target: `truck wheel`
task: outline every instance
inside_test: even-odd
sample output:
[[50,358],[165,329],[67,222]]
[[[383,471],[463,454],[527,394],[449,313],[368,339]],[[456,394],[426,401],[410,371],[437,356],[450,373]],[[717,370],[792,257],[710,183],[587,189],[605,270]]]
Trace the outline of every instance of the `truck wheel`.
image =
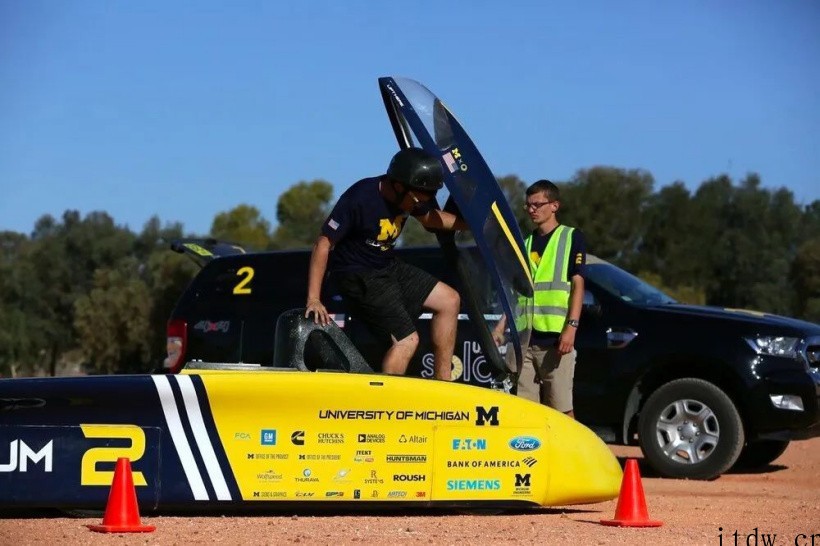
[[758,440],[760,441],[749,442],[743,449],[733,468],[740,470],[746,470],[757,469],[768,465],[773,462],[784,453],[790,442],[785,440]]
[[714,479],[730,468],[738,458],[744,443],[743,425],[736,407],[730,398],[720,389],[713,384],[700,379],[686,378],[670,382],[657,389],[649,398],[641,411],[638,424],[639,440],[645,458],[661,476],[675,478],[700,479]]

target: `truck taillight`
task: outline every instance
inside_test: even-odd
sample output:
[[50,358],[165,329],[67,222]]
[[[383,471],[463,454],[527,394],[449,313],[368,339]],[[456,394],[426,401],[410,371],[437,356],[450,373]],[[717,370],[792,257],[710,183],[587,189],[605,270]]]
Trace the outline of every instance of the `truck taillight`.
[[166,345],[167,355],[163,363],[164,368],[170,373],[177,373],[183,364],[187,345],[187,324],[184,320],[174,319],[168,322],[167,327],[167,340]]

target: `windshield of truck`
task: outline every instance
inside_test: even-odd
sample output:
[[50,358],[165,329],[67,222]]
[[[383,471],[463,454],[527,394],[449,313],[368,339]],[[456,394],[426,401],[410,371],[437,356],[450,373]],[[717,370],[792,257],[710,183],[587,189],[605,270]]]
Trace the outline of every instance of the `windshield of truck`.
[[598,263],[596,264],[586,264],[585,269],[585,278],[597,285],[614,296],[624,301],[640,305],[652,305],[677,303],[678,302],[658,289],[635,276],[613,265],[606,263]]

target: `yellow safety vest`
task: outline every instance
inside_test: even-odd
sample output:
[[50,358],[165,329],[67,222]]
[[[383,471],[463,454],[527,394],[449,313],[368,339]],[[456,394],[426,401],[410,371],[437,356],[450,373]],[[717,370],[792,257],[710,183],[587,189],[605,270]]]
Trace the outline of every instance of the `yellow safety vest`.
[[571,285],[567,276],[571,250],[572,234],[575,228],[559,225],[552,233],[537,267],[531,257],[532,233],[526,238],[525,245],[534,283],[533,329],[544,332],[561,332],[566,321],[568,311]]

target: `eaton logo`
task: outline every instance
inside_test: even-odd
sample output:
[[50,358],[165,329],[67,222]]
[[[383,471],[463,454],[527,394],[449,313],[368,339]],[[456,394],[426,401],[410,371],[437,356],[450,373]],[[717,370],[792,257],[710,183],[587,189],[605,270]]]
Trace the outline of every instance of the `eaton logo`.
[[509,447],[515,450],[524,452],[528,451],[532,451],[540,448],[541,442],[536,438],[528,436],[519,436],[510,440]]
[[277,435],[275,429],[266,429],[261,431],[261,445],[276,445],[277,441]]
[[487,440],[482,438],[478,439],[470,438],[454,438],[452,441],[452,450],[460,451],[461,450],[487,450]]

